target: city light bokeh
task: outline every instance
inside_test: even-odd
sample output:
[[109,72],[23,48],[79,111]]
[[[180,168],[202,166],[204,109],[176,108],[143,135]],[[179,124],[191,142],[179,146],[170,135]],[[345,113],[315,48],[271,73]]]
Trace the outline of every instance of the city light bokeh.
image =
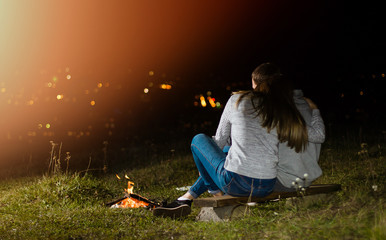
[[[0,164],[18,159],[44,160],[51,141],[64,142],[64,147],[97,148],[105,141],[117,138],[131,140],[137,134],[152,133],[167,126],[173,129],[183,129],[183,134],[213,128],[232,91],[250,89],[250,74],[256,65],[264,61],[275,61],[286,70],[298,71],[305,74],[304,90],[321,108],[326,121],[363,121],[376,112],[377,108],[383,107],[384,98],[381,92],[385,85],[385,58],[380,44],[382,38],[375,34],[379,29],[370,24],[361,25],[357,18],[361,14],[341,12],[342,8],[330,9],[334,4],[305,4],[287,1],[277,4],[264,1],[222,1],[180,1],[174,0],[145,2],[120,0],[109,1],[73,0],[62,1],[30,0],[0,1]],[[366,38],[373,39],[370,43],[362,44]],[[356,32],[359,39],[351,37],[352,32]],[[346,25],[353,28],[346,31]]]

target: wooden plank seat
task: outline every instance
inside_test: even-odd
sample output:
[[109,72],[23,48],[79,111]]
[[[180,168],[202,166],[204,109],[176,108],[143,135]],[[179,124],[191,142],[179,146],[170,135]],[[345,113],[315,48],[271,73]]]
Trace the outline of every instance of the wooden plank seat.
[[276,201],[281,199],[292,198],[304,197],[312,195],[320,195],[335,192],[341,190],[341,184],[316,184],[310,186],[303,191],[287,192],[274,192],[264,197],[235,197],[227,195],[218,197],[214,197],[200,198],[194,200],[194,206],[201,207],[201,211],[197,217],[197,220],[202,221],[224,221],[229,220],[232,218],[236,218],[237,213],[241,211],[246,207],[247,203],[259,203],[271,201]]

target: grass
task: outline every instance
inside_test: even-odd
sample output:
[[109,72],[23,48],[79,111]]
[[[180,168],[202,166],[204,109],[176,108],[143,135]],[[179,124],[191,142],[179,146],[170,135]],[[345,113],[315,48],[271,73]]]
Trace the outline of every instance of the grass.
[[[244,218],[228,222],[197,222],[194,217],[200,212],[198,208],[193,207],[192,214],[183,219],[176,220],[154,217],[148,209],[112,209],[104,207],[104,203],[123,196],[123,190],[126,186],[126,180],[118,180],[114,174],[93,175],[82,173],[60,173],[38,177],[22,178],[3,180],[0,185],[0,239],[386,239],[385,193],[386,171],[385,158],[382,154],[386,146],[379,146],[378,151],[370,151],[367,145],[335,148],[331,145],[325,144],[320,157],[320,163],[324,174],[315,183],[341,183],[343,190],[335,194],[327,201],[319,201],[308,207],[289,205],[284,201],[262,204],[249,208]],[[177,153],[172,157],[158,155],[159,161],[152,161],[149,166],[126,169],[119,172],[121,177],[127,174],[135,184],[134,192],[156,201],[173,200],[182,194],[176,187],[191,185],[197,176],[197,171],[189,153]]]

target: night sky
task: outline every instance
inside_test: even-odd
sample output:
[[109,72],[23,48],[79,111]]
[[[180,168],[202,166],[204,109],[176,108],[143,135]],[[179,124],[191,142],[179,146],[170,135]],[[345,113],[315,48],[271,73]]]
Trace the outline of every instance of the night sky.
[[[346,4],[335,1],[236,1],[167,1],[99,1],[3,1],[1,3],[1,24],[2,34],[0,40],[2,79],[10,79],[15,71],[31,75],[42,70],[51,72],[68,67],[72,70],[104,78],[120,76],[125,77],[129,70],[138,72],[151,70],[186,76],[197,74],[234,72],[239,73],[250,72],[255,66],[264,61],[274,61],[285,69],[303,68],[307,71],[330,72],[373,70],[383,71],[382,67],[385,61],[383,38],[384,24],[379,6],[368,3],[354,3]],[[131,80],[135,84],[139,81]]]
[[[280,66],[286,75],[299,80],[306,95],[316,101],[328,122],[330,114],[341,113],[344,106],[343,120],[350,120],[350,114],[364,112],[368,104],[376,108],[385,106],[382,92],[385,86],[386,65],[384,32],[386,28],[381,7],[368,2],[310,1],[199,1],[157,0],[135,1],[92,1],[0,0],[0,111],[1,117],[0,143],[13,145],[18,141],[32,142],[44,133],[44,141],[48,142],[50,137],[60,139],[59,130],[69,137],[82,137],[99,133],[98,127],[109,128],[115,124],[119,126],[121,117],[130,126],[150,118],[159,118],[166,105],[179,111],[164,112],[163,115],[183,114],[185,110],[192,106],[197,94],[205,94],[210,90],[223,105],[231,91],[250,88],[250,74],[259,63],[270,61]],[[163,83],[171,84],[173,89],[165,93],[153,87]],[[145,87],[150,89],[149,95],[144,93]],[[359,95],[364,96],[365,100],[357,100]],[[194,108],[185,113],[195,112]]]

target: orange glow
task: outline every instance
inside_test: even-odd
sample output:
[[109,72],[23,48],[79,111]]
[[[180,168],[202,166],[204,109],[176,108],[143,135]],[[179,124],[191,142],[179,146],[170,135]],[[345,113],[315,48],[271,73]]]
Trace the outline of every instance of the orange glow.
[[160,88],[165,90],[169,90],[173,87],[169,84],[162,84],[161,83]]
[[208,101],[212,108],[216,107],[216,105],[214,101],[214,98],[208,97],[207,96]]
[[120,202],[118,206],[120,207],[118,208],[134,208],[147,207],[149,204],[145,202],[132,198],[128,197]]
[[33,137],[37,136],[37,133],[34,131],[28,131],[27,136]]
[[[219,4],[215,1],[205,2],[204,6],[193,1],[154,1],[150,4],[139,1],[119,1],[119,5],[108,1],[76,0],[56,1],[36,0],[0,1],[0,116],[0,146],[3,146],[9,136],[15,139],[22,133],[25,140],[28,131],[37,131],[39,136],[67,135],[69,130],[78,129],[72,133],[73,137],[98,117],[104,118],[108,109],[136,110],[137,106],[121,106],[126,102],[139,98],[137,93],[143,89],[146,82],[152,81],[155,88],[161,83],[175,79],[174,74],[183,74],[181,70],[202,59],[201,53],[205,51],[219,51],[223,49],[222,39],[229,38],[230,29],[240,25],[240,16],[245,10],[244,4],[225,3]],[[0,155],[0,163],[11,161]],[[15,156],[4,147],[3,152],[10,156]],[[166,91],[175,86],[165,84]],[[96,110],[98,114],[90,115],[90,111]]]
[[201,95],[200,97],[201,105],[202,107],[206,107],[207,105],[206,101],[205,100],[204,96]]
[[134,183],[130,181],[128,181],[128,186],[126,190],[127,193],[129,194],[133,193]]

